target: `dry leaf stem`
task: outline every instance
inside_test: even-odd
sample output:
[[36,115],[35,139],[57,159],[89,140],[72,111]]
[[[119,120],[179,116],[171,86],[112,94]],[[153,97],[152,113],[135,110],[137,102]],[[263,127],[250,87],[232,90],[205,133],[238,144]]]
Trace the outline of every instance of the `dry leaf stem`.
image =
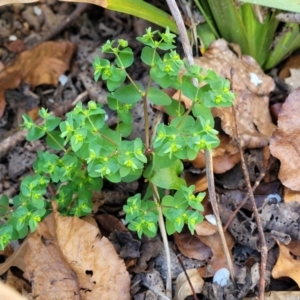
[[[52,39],[58,35],[61,32],[68,26],[80,17],[89,6],[89,3],[78,3],[74,11],[56,27],[48,34],[37,43],[40,44],[44,42]],[[38,44],[34,45],[37,46],[37,45]]]
[[[206,172],[207,179],[208,183],[208,187],[209,195],[215,217],[216,217],[217,225],[226,259],[233,283],[235,278],[233,265],[226,241],[219,214],[217,200],[216,200],[214,180],[212,164],[212,156],[210,151],[206,150],[205,149]],[[173,17],[177,25],[183,48],[186,57],[189,65],[195,64],[194,62],[191,45],[190,44],[186,30],[181,14],[175,0],[166,0]],[[195,86],[198,83],[194,82]]]
[[234,104],[232,108],[233,111],[233,115],[236,132],[236,140],[239,150],[241,158],[241,163],[247,187],[250,200],[253,208],[253,212],[255,217],[260,238],[261,248],[260,250],[261,254],[260,275],[259,284],[259,291],[258,300],[264,300],[265,284],[265,274],[266,270],[267,258],[268,251],[264,233],[260,217],[258,211],[253,193],[251,186],[249,174],[247,168],[244,157],[242,147],[240,141],[240,135],[237,123],[237,110]]
[[177,254],[177,258],[184,272],[186,277],[191,290],[194,298],[194,300],[199,300],[196,293],[189,276],[187,273],[186,269],[184,265],[180,256],[182,254],[179,254],[175,253]]
[[[246,203],[249,198],[249,191],[247,194],[239,204],[235,210],[233,212],[229,218],[225,226],[224,227],[224,231],[225,233],[234,218],[239,211]],[[257,179],[256,180],[252,188],[251,187],[252,193],[253,193],[261,182],[261,181],[265,176],[267,171],[269,170],[271,163],[265,168],[263,168],[261,173]]]

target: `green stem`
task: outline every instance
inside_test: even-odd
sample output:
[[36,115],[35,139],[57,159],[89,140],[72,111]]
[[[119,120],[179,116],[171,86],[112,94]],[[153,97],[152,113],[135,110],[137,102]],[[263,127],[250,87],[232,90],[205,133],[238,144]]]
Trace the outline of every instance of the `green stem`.
[[149,125],[148,110],[148,106],[147,97],[150,86],[152,82],[152,80],[150,77],[148,84],[147,83],[146,93],[144,97],[143,95],[143,102],[144,120],[145,132],[145,136],[146,152],[149,150],[150,146],[150,134]]

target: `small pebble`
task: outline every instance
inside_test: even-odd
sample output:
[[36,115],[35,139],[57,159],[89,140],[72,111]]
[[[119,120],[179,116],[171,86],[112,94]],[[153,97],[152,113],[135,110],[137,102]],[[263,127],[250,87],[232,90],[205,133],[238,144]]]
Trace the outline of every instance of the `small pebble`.
[[9,41],[16,41],[18,38],[14,35],[10,35],[9,37]]
[[211,214],[210,215],[206,215],[205,218],[207,221],[213,225],[217,225],[216,219],[215,215]]
[[35,15],[40,16],[42,12],[42,11],[38,6],[34,6],[33,9]]
[[213,283],[217,283],[221,286],[223,287],[227,285],[228,282],[230,277],[230,273],[228,269],[224,268],[220,268],[215,274],[213,278]]
[[68,77],[66,75],[62,74],[63,75],[60,75],[58,79],[59,79],[60,84],[63,86],[65,86],[65,85],[68,81]]

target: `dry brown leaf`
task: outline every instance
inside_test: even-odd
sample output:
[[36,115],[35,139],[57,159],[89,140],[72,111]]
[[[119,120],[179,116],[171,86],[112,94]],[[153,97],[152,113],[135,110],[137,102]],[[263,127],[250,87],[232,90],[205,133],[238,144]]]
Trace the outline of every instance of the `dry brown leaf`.
[[[202,278],[212,277],[216,271],[222,268],[228,268],[226,258],[223,249],[220,236],[216,226],[211,224],[207,221],[203,221],[203,222],[197,225],[195,229],[196,231],[196,237],[198,238],[205,244],[211,248],[213,255],[208,267],[200,268],[198,271]],[[232,236],[226,231],[225,236],[229,253],[231,253],[235,242]]]
[[113,231],[117,230],[121,232],[128,232],[128,230],[120,220],[112,215],[108,214],[104,214],[100,215],[96,215],[95,218],[97,221],[99,225],[100,230],[103,235],[108,237]]
[[285,203],[289,202],[296,201],[300,203],[300,191],[294,191],[286,187],[284,187],[283,198]]
[[[39,2],[39,0],[0,0],[0,6],[1,6],[9,4],[25,3],[30,3]],[[108,1],[106,0],[88,0],[86,1],[83,2],[94,4],[105,8],[109,7],[108,6]],[[81,1],[77,0],[63,0],[61,1],[68,2],[73,2],[82,3]]]
[[59,76],[68,70],[71,58],[76,48],[76,45],[70,42],[46,42],[41,44],[34,49],[22,52],[14,62],[6,67],[0,74],[0,117],[2,116],[5,106],[5,98],[4,94],[6,89],[13,89],[17,87],[22,83],[28,83],[32,89],[41,84],[57,85]]
[[[31,287],[27,280],[26,281],[23,277],[17,276],[10,270],[9,270],[6,276],[6,280],[5,283],[10,286],[14,288],[14,290],[15,290],[21,294],[27,293],[30,292],[31,288]],[[0,299],[2,299],[1,297]]]
[[[74,217],[63,217],[56,211],[41,223],[28,244],[32,245],[26,255],[26,270],[25,275],[33,284],[32,296],[35,297],[39,295],[40,299],[112,299],[129,299],[130,278],[123,261],[119,258],[110,242],[105,237],[101,237],[99,230],[94,225]],[[68,297],[65,293],[70,293]]]
[[[176,280],[176,289],[175,296],[174,300],[183,300],[188,296],[192,295],[193,293],[191,289],[190,285],[184,272],[183,272],[178,275],[178,276]],[[197,270],[198,269],[188,269],[190,270],[186,270],[186,272],[188,276],[196,294],[200,294],[202,292],[203,284],[204,286],[204,281],[199,274]]]
[[55,227],[52,215],[39,224],[38,228],[28,240],[28,250],[24,258],[26,266],[24,274],[24,277],[32,283],[32,292],[30,296],[38,300],[72,299],[76,300],[80,300],[80,286],[75,272],[70,268],[58,246],[55,237]]
[[[252,148],[257,148],[265,146],[269,140],[276,126],[272,123],[269,108],[269,93],[274,89],[275,85],[273,79],[265,74],[256,61],[249,56],[244,56],[238,57],[228,46],[226,40],[217,40],[209,48],[202,57],[195,59],[195,63],[206,69],[212,69],[220,75],[231,80],[232,89],[236,95],[235,104],[237,112],[237,121],[241,137],[241,143],[243,147]],[[214,116],[220,118],[222,122],[222,127],[224,131],[234,139],[236,138],[235,124],[232,115],[232,107],[227,108],[214,108],[212,111]]]
[[[83,2],[89,3],[100,6],[106,8],[108,7],[108,0],[86,0]],[[82,3],[82,1],[80,0],[62,0],[60,1],[69,2],[73,2]]]
[[7,285],[6,285],[0,281],[0,299],[3,300],[24,300],[28,299],[22,296],[11,287]]
[[[265,293],[264,298],[266,300],[299,300],[300,298],[300,291],[270,291],[267,293]],[[250,298],[248,297],[242,299],[244,300],[257,300],[257,296],[255,296]]]
[[271,139],[270,146],[271,154],[281,161],[280,171],[278,176],[282,183],[282,184],[291,189],[296,191],[300,191],[300,175],[299,171],[300,167],[300,157],[299,153],[300,149],[300,88],[290,94],[283,105],[278,119],[278,126]]
[[37,2],[40,0],[0,0],[0,6],[6,5],[9,4],[26,3],[24,4],[29,3]]
[[183,255],[189,258],[200,260],[205,260],[209,258],[212,254],[211,248],[202,242],[201,242],[199,238],[196,237],[189,232],[189,230],[184,230],[180,233],[175,233],[174,236],[174,242],[180,251]]
[[198,174],[190,172],[184,172],[183,177],[185,180],[188,186],[193,185],[195,185],[195,193],[202,192],[206,190],[207,190],[208,186],[206,174]]
[[299,53],[297,54],[291,55],[288,59],[284,64],[282,68],[279,73],[278,77],[282,78],[283,79],[289,77],[291,74],[290,69],[296,69],[300,68],[300,57]]
[[272,276],[276,279],[282,277],[288,277],[294,280],[298,285],[300,288],[300,261],[294,257],[292,251],[289,246],[286,245],[279,242],[277,242],[279,247],[279,256],[277,261],[272,271]]
[[0,275],[1,275],[8,271],[12,266],[17,266],[20,270],[25,271],[24,256],[27,251],[27,249],[28,243],[27,245],[28,240],[28,236],[25,240],[17,250],[10,256],[6,259],[4,263],[0,264]]

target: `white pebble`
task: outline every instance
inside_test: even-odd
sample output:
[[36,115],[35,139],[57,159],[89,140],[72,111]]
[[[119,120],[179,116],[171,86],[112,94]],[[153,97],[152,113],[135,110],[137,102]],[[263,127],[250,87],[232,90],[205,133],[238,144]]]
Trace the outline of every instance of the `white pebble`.
[[216,219],[215,215],[211,214],[210,215],[206,215],[205,218],[207,221],[213,225],[217,225]]
[[226,286],[228,282],[230,277],[230,273],[228,269],[224,268],[221,268],[215,273],[213,279],[213,283],[218,283],[221,287]]

